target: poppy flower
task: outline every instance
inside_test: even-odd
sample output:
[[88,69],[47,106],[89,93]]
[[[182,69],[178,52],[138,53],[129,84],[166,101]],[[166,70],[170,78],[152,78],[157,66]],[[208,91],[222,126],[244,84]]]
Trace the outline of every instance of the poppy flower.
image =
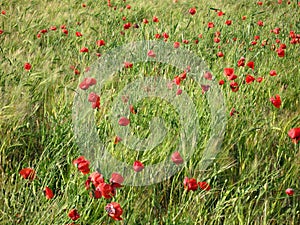
[[81,32],[77,32],[75,33],[77,37],[81,37],[82,35],[82,33]]
[[184,188],[188,191],[196,191],[198,189],[198,185],[196,180],[195,178],[191,178],[185,177],[184,180]]
[[189,42],[189,41],[185,39],[181,41],[185,44],[188,44]]
[[269,74],[271,75],[269,76],[276,76],[277,74],[275,70],[271,70]]
[[263,26],[263,24],[264,26],[263,21],[260,20],[257,22],[258,26]]
[[213,28],[214,27],[214,23],[212,22],[208,22],[208,28]]
[[235,108],[232,108],[230,112],[230,116],[232,116],[237,113],[238,113]]
[[208,71],[207,70],[204,74],[204,78],[208,80],[212,80],[212,74]]
[[190,14],[193,15],[196,13],[196,8],[190,8],[189,11]]
[[48,32],[48,30],[47,29],[43,29],[39,31],[41,32],[40,33],[44,34]]
[[155,38],[157,39],[161,38],[161,35],[157,33],[156,35],[155,33]]
[[100,47],[105,45],[106,44],[104,40],[97,40],[96,43],[96,45]]
[[219,83],[219,85],[222,85],[226,82],[224,80],[220,80]]
[[149,56],[147,57],[152,57],[152,58],[156,57],[156,55],[153,50],[149,50],[147,54]]
[[4,32],[5,31],[0,29],[0,35],[4,33]]
[[174,76],[176,77],[173,79],[173,81],[176,85],[180,85],[182,79],[178,76]]
[[292,196],[294,195],[294,190],[291,188],[287,188],[285,192],[287,195]]
[[202,93],[203,94],[209,90],[210,89],[210,85],[202,85],[201,83]]
[[122,126],[127,126],[130,122],[130,120],[129,119],[125,117],[121,117],[118,122],[119,125]]
[[80,216],[77,210],[75,209],[71,209],[73,210],[70,210],[68,214],[69,218],[73,220],[74,221],[75,221],[80,218]]
[[275,34],[279,34],[280,32],[280,28],[275,28],[271,31]]
[[176,94],[177,95],[181,95],[182,93],[182,89],[177,89]]
[[276,50],[279,57],[284,57],[285,56],[285,52],[284,49],[280,48]]
[[88,97],[88,101],[91,102],[96,102],[99,98],[100,100],[100,96],[93,92],[91,92]]
[[73,165],[77,167],[79,171],[83,173],[83,174],[87,174],[90,172],[89,165],[91,163],[87,160],[86,160],[84,156],[80,156],[80,157],[74,160],[73,159],[73,163],[72,161]]
[[249,61],[247,64],[247,66],[253,70],[254,70],[254,62],[253,61]]
[[47,199],[52,199],[54,196],[53,192],[49,187],[45,187],[44,192],[45,195]]
[[131,105],[130,104],[129,109],[132,114],[136,114],[136,111],[133,105]]
[[100,183],[104,183],[104,178],[102,174],[98,172],[94,172],[90,174],[88,178],[92,183],[94,186],[95,187],[97,187]]
[[122,175],[118,173],[112,173],[110,181],[110,183],[114,184],[112,183],[122,184],[124,181],[124,179]]
[[215,43],[219,43],[221,41],[220,38],[216,37],[215,36],[214,41]]
[[178,42],[174,42],[174,46],[173,44],[174,48],[179,48],[180,47],[180,43]]
[[277,108],[280,108],[281,104],[281,99],[279,95],[274,96],[276,97],[271,97],[270,100],[273,105]]
[[233,92],[237,92],[239,90],[239,86],[237,82],[232,81],[230,84],[230,87]]
[[165,32],[162,34],[165,39],[168,39],[169,37],[169,35]]
[[121,216],[123,212],[123,211],[119,203],[113,202],[110,203],[105,206],[105,209],[109,216],[113,219],[117,221],[122,220]]
[[296,145],[297,143],[300,139],[300,127],[296,128],[293,128],[288,131],[288,135]]
[[131,9],[131,6],[130,5],[126,5],[126,9]]
[[133,67],[133,63],[129,62],[124,62],[124,67],[127,68],[132,68]]
[[144,167],[143,163],[137,160],[136,160],[133,165],[133,168],[135,172],[139,172],[143,170],[144,168]]
[[248,84],[253,82],[254,80],[255,82],[255,78],[253,76],[249,75],[247,75],[245,79],[246,83]]
[[245,64],[245,59],[246,58],[242,57],[238,60],[237,66],[238,64],[238,67],[242,67],[241,66],[243,67]]
[[80,83],[79,87],[83,90],[87,90],[90,86],[95,85],[97,82],[95,78],[87,77],[88,78],[84,78],[84,80]]
[[34,169],[30,168],[24,168],[20,170],[19,173],[24,179],[26,179],[33,180],[35,178],[36,174]]
[[218,52],[217,55],[219,57],[223,57],[225,55],[221,52]]
[[242,16],[242,20],[246,20],[247,17],[246,16]]
[[103,198],[104,197],[105,199],[109,199],[111,198],[115,195],[115,191],[111,185],[103,182],[104,183],[100,183],[96,188],[96,191],[100,191]]
[[26,62],[24,65],[24,69],[28,71],[30,70],[32,66],[31,65],[30,63]]
[[171,160],[177,165],[181,164],[185,161],[183,159],[178,151],[177,151],[173,153],[171,157]]
[[230,25],[232,24],[232,21],[230,20],[226,20],[225,24],[229,26]]
[[89,51],[88,48],[84,47],[83,46],[80,50],[80,52],[85,53]]
[[115,145],[122,141],[122,138],[118,136],[116,136],[114,140],[114,143]]
[[256,3],[259,5],[263,5],[263,2],[260,1]]
[[259,77],[255,80],[260,83],[263,81],[263,77]]
[[131,23],[129,22],[123,25],[124,30],[126,30],[130,28],[131,27]]
[[237,75],[233,74],[227,77],[229,81],[230,80],[235,80],[237,77]]
[[2,10],[1,13],[2,15],[6,15],[6,11],[4,10]]
[[226,15],[225,14],[225,13],[221,11],[218,11],[217,15],[220,16]]
[[66,29],[62,29],[62,32],[66,35],[68,35],[68,30]]
[[211,189],[210,185],[206,182],[198,182],[198,184],[199,188],[203,190],[208,191]]
[[230,76],[234,73],[234,69],[232,68],[224,68],[224,73],[226,76]]
[[159,22],[159,19],[155,16],[153,16],[153,22]]

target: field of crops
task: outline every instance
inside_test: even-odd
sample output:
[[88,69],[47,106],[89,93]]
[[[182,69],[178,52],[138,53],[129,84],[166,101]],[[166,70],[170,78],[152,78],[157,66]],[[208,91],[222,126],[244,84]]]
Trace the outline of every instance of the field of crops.
[[30,0],[2,0],[0,4],[0,202],[0,224],[80,224],[84,225],[103,224],[220,224],[280,224],[300,225],[300,1],[294,0],[239,1],[227,0],[208,1],[198,0],[109,0]]

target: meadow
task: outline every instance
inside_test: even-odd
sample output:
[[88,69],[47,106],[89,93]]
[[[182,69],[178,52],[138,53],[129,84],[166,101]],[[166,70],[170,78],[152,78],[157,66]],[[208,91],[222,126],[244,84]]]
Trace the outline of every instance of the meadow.
[[[237,1],[171,0],[125,0],[60,0],[2,0],[0,4],[0,168],[0,224],[171,224],[295,224],[300,224],[300,31],[300,0]],[[110,79],[101,85],[101,94],[98,87],[100,80],[95,68],[110,57],[115,49],[128,43],[151,40],[171,47],[145,52],[145,56],[154,60],[141,62],[123,61]],[[154,82],[141,93],[150,92],[161,84],[154,79],[161,77],[172,81],[164,89],[172,91],[171,103],[153,96],[131,103],[126,117],[121,117],[120,105],[132,99],[121,91],[134,81],[145,77]],[[211,85],[200,85],[192,78],[193,66],[184,64],[187,54],[175,59],[177,66],[153,61],[170,48],[178,51],[189,52],[205,62],[206,66],[200,75]],[[125,129],[137,140],[153,140],[160,143],[152,149],[137,151],[126,145],[125,138],[117,136],[115,128],[124,135]],[[178,149],[184,127],[190,124],[198,130],[197,141],[188,139],[185,144],[192,144],[194,151],[188,158]],[[146,176],[147,167],[167,161],[176,169],[175,173],[160,182],[163,175],[153,173],[150,181]],[[89,141],[96,134],[89,136],[90,126],[82,132],[75,127],[86,123],[75,116],[91,111],[97,138]],[[86,154],[85,146],[90,152],[100,139],[111,156],[111,163],[96,155]],[[113,159],[123,162],[141,185],[130,185],[128,179]],[[213,101],[217,103],[224,100],[224,116],[212,126],[215,114]],[[215,142],[217,155],[205,154],[205,149],[212,143],[210,137],[217,132],[223,137]],[[153,118],[161,117],[167,132],[161,142],[157,136],[163,133],[161,121]],[[188,95],[198,116],[194,117],[193,110],[189,111],[186,102]],[[83,93],[85,103],[78,108],[78,93]],[[201,161],[204,156],[212,160],[205,167]],[[214,90],[218,90],[218,96],[209,97]],[[115,67],[113,60],[107,68]],[[115,173],[106,172],[115,169]]]

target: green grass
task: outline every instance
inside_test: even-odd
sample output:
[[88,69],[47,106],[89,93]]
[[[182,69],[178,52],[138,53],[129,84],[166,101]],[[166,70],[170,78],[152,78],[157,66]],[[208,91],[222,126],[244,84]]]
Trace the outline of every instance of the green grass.
[[[293,127],[300,127],[300,67],[299,44],[290,44],[289,31],[293,30],[300,35],[300,8],[294,0],[288,5],[285,1],[280,5],[275,1],[264,1],[261,7],[254,1],[215,1],[210,3],[206,1],[141,1],[111,1],[118,9],[108,8],[107,1],[57,1],[35,0],[31,1],[5,0],[0,3],[0,10],[6,10],[6,15],[0,15],[0,29],[5,31],[0,36],[0,175],[0,224],[71,224],[67,214],[70,209],[77,208],[81,218],[74,224],[117,224],[107,215],[103,207],[112,200],[90,198],[83,185],[88,175],[82,175],[72,164],[72,160],[82,155],[73,133],[72,114],[73,100],[82,77],[75,75],[70,66],[75,66],[83,76],[85,68],[92,65],[98,58],[95,53],[104,54],[114,48],[134,41],[153,40],[156,33],[168,32],[170,44],[176,41],[181,43],[180,48],[186,48],[205,60],[217,81],[224,78],[225,84],[220,87],[225,98],[227,121],[225,137],[219,155],[206,171],[199,171],[198,165],[209,138],[210,111],[206,109],[207,101],[200,88],[189,79],[181,86],[190,95],[201,117],[199,124],[201,132],[195,153],[179,172],[161,183],[142,187],[126,186],[118,190],[113,200],[121,204],[123,211],[123,224],[300,224],[300,218],[300,152],[299,143],[294,145],[286,133]],[[132,116],[131,132],[141,137],[147,137],[151,118],[161,115],[170,131],[160,146],[151,151],[137,152],[120,144],[113,146],[115,134],[109,121],[112,115],[111,108],[114,100],[125,85],[141,76],[164,76],[170,79],[183,72],[170,66],[152,62],[134,64],[132,69],[119,71],[105,86],[101,98],[101,109],[95,113],[99,136],[108,147],[111,154],[118,159],[131,165],[137,158],[148,165],[166,160],[176,148],[182,126],[175,109],[168,103],[155,98],[136,103],[138,113]],[[209,182],[212,189],[208,191],[185,192],[182,179],[186,176]],[[232,92],[222,70],[226,67],[234,68],[240,88],[238,92]],[[37,178],[32,182],[23,179],[19,174],[20,168],[31,167],[37,171]],[[285,57],[279,58],[271,45],[277,48],[276,37],[287,45]],[[246,67],[237,67],[237,62],[242,56],[255,63],[254,71]],[[277,94],[281,96],[282,104],[280,109],[275,108],[268,99]],[[47,201],[42,191],[46,185],[52,188],[55,194],[53,199]],[[264,78],[263,82],[243,83],[246,74]],[[49,31],[37,38],[38,31],[57,25],[57,31]],[[125,22],[137,23],[139,28],[122,29]],[[221,31],[220,43],[213,43],[215,31]],[[285,191],[288,187],[295,190],[295,196],[286,196]],[[196,6],[198,12],[192,17],[188,12],[189,8]],[[32,63],[32,71],[24,71],[24,62]],[[226,14],[219,18],[212,8],[220,9]],[[100,39],[106,40],[106,46],[98,47],[95,42]],[[70,34],[64,35],[59,27],[65,24]],[[257,45],[251,46],[255,34],[260,36]],[[277,36],[269,31],[277,27],[282,29]],[[229,117],[230,108],[235,108],[239,113]],[[84,46],[90,50],[87,54],[78,52]],[[207,29],[207,22],[214,22],[215,28]],[[151,22],[154,14],[160,19],[159,23]],[[269,75],[270,70],[276,70],[278,75],[273,77]],[[218,51],[225,53],[221,59],[215,55]],[[224,25],[227,19],[233,20],[231,26]],[[84,36],[76,38],[75,31],[80,31]],[[258,20],[264,21],[264,27],[257,26]],[[142,24],[143,18],[148,18],[149,24]],[[261,47],[262,40],[267,40],[267,46]],[[191,42],[186,45],[182,43],[183,38]],[[132,5],[130,10],[125,8],[126,4]],[[199,44],[194,44],[194,39],[199,39]],[[204,38],[197,38],[200,33]],[[121,20],[124,15],[127,21]]]

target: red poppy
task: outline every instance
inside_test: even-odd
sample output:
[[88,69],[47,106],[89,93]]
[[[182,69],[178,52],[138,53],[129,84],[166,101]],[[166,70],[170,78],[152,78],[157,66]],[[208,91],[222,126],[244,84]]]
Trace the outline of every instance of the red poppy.
[[230,112],[230,116],[232,116],[237,113],[238,113],[235,108],[232,108]]
[[119,203],[114,202],[110,202],[112,203],[107,204],[105,208],[106,211],[111,218],[117,221],[122,220],[121,216],[123,212],[123,211]]
[[68,214],[69,218],[73,220],[74,221],[75,221],[80,218],[80,216],[77,210],[75,209],[71,209],[73,210],[70,210]]
[[121,117],[119,120],[118,124],[121,126],[127,126],[130,122],[130,120],[129,119],[125,117]]
[[131,27],[131,23],[129,22],[123,25],[124,30],[129,29]]
[[275,98],[273,97],[270,98],[271,103],[277,108],[280,108],[281,104],[281,99],[279,95],[276,95]]
[[191,178],[185,177],[184,180],[184,188],[188,191],[193,190],[191,191],[196,191],[198,189],[198,185],[196,180],[195,178]]
[[288,131],[288,135],[292,140],[293,142],[297,144],[297,143],[300,139],[300,127],[296,128],[293,128]]
[[107,199],[108,199],[112,198],[115,194],[115,190],[114,189],[110,184],[104,183],[100,183],[96,188],[95,190],[98,191],[100,191],[102,196]]
[[218,52],[217,55],[219,57],[223,57],[225,55],[221,52]]
[[44,34],[48,32],[48,30],[47,29],[43,29],[39,31],[41,32],[40,33]]
[[173,81],[176,85],[180,85],[182,79],[178,76],[174,76],[176,77],[173,79]]
[[127,68],[132,68],[133,67],[133,63],[129,62],[124,62],[124,67]]
[[257,22],[258,26],[263,26],[263,24],[264,26],[263,21],[260,20]]
[[260,1],[256,3],[259,5],[263,5],[263,2]]
[[206,182],[198,182],[198,184],[199,188],[203,190],[208,191],[211,189],[210,185]]
[[121,185],[124,181],[124,179],[122,175],[118,173],[112,173],[110,181],[110,183],[114,184],[115,183],[119,184]]
[[4,33],[4,32],[5,31],[0,29],[0,35]]
[[83,90],[87,90],[90,86],[95,85],[97,82],[95,78],[87,77],[89,78],[84,78],[84,80],[80,83],[79,87]]
[[82,35],[82,33],[81,32],[77,32],[75,33],[77,37],[81,37]]
[[212,80],[212,76],[211,72],[207,71],[204,73],[204,78],[208,80]]
[[252,41],[251,44],[252,45],[256,45],[258,43],[256,41]]
[[216,37],[215,36],[214,41],[215,43],[219,43],[221,41],[220,38]]
[[294,190],[291,188],[287,188],[285,192],[287,195],[292,196],[294,195]]
[[269,76],[276,76],[277,74],[275,70],[271,70],[269,74],[271,75]]
[[161,38],[161,35],[157,33],[156,35],[155,33],[155,38],[157,39]]
[[247,17],[246,16],[242,16],[242,20],[246,20]]
[[193,15],[196,13],[196,8],[190,8],[189,11],[190,14]]
[[24,69],[28,71],[30,70],[32,66],[31,65],[30,63],[26,62],[24,65]]
[[237,66],[238,64],[238,67],[244,66],[245,64],[245,59],[246,58],[242,57],[238,60]]
[[285,56],[285,52],[284,49],[280,48],[276,50],[279,57],[284,57]]
[[180,47],[180,43],[178,42],[174,42],[174,48],[179,48]]
[[93,92],[91,92],[88,97],[88,101],[90,102],[94,102],[98,101],[98,98],[100,101],[100,96]]
[[181,164],[185,161],[183,159],[178,151],[177,151],[173,153],[171,157],[171,160],[177,165]]
[[255,80],[260,83],[263,81],[263,77],[259,77]]
[[237,92],[239,90],[239,86],[237,82],[232,81],[230,84],[230,87],[233,92]]
[[155,16],[153,16],[153,22],[159,22],[159,19]]
[[118,136],[116,136],[114,142],[115,145],[122,141],[122,138]]
[[147,54],[149,56],[147,57],[152,57],[152,58],[156,57],[156,55],[153,50],[149,50]]
[[229,26],[230,25],[232,24],[232,21],[230,20],[226,20],[225,24]]
[[68,30],[66,29],[62,29],[62,32],[66,35],[68,35]]
[[129,105],[129,109],[132,114],[136,114],[136,111],[133,105]]
[[246,83],[248,83],[248,84],[253,82],[254,80],[255,82],[255,78],[253,76],[249,75],[247,75],[245,79]]
[[84,174],[88,174],[90,171],[89,166],[90,162],[87,160],[86,160],[84,156],[80,156],[80,157],[74,160],[73,159],[73,163],[72,161],[73,165],[75,165],[78,169],[80,171]]
[[165,32],[162,34],[165,39],[168,39],[169,37],[169,35]]
[[253,61],[249,61],[247,64],[247,66],[253,70],[254,70],[254,62]]
[[100,46],[104,46],[106,44],[104,40],[97,40],[96,43],[96,45],[100,47]]
[[217,15],[220,16],[226,15],[225,14],[225,13],[221,11],[218,11]]
[[6,11],[4,10],[2,10],[1,13],[2,15],[6,15]]
[[219,83],[219,85],[222,85],[226,82],[224,80],[220,80]]
[[139,172],[143,170],[144,168],[144,167],[143,163],[137,160],[136,160],[133,165],[133,168],[135,172]]
[[80,52],[81,52],[85,53],[89,51],[88,48],[84,47],[83,46],[80,50]]
[[143,21],[144,24],[148,24],[149,23],[147,19],[144,18]]
[[274,28],[272,31],[273,33],[278,34],[280,33],[280,28]]
[[49,187],[45,187],[44,192],[45,195],[47,199],[52,199],[54,196],[53,192]]
[[201,83],[202,93],[203,94],[209,90],[210,89],[210,85],[202,85]]
[[189,42],[189,41],[185,39],[181,41],[185,44],[188,44]]
[[181,95],[182,93],[182,89],[177,89],[176,94],[177,95]]
[[213,28],[214,27],[214,23],[212,22],[208,22],[208,28]]
[[234,69],[232,68],[224,68],[224,73],[226,76],[230,76],[234,73]]
[[31,180],[35,179],[36,175],[35,170],[31,168],[24,168],[20,170],[19,173],[24,179],[28,179]]
[[281,43],[280,46],[281,49],[286,49],[286,45],[283,43]]
[[130,5],[126,5],[127,10],[128,9],[131,9],[131,6]]

